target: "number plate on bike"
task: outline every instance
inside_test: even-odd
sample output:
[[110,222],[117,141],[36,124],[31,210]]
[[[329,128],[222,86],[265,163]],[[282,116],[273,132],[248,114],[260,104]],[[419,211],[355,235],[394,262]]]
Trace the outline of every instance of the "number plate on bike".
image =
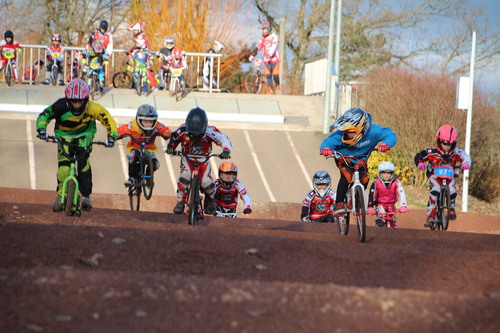
[[14,52],[11,51],[7,51],[3,53],[4,57],[8,59],[13,59],[14,57]]
[[452,178],[454,174],[454,171],[452,167],[450,166],[438,166],[440,167],[436,167],[434,172],[436,176],[440,177],[441,178]]
[[171,68],[172,75],[175,77],[180,77],[182,74],[182,68]]
[[94,69],[94,70],[99,68],[100,64],[96,62],[94,62],[90,64],[90,68]]

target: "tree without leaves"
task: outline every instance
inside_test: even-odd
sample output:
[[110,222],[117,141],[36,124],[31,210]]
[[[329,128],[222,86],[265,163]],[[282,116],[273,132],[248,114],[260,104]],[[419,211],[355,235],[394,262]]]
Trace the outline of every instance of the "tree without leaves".
[[[487,31],[487,22],[479,20],[481,12],[474,6],[469,6],[465,0],[414,0],[396,3],[386,0],[353,0],[344,2],[342,28],[340,72],[342,81],[353,79],[375,67],[382,64],[403,64],[415,68],[415,58],[433,55],[439,56],[439,62],[432,65],[432,71],[438,70],[447,75],[453,75],[466,69],[470,62],[462,56],[470,51],[470,38],[472,29],[480,31],[482,37],[478,39],[476,67],[481,68],[487,65],[492,58],[500,53],[500,35]],[[277,19],[287,14],[286,29],[286,46],[292,55],[291,68],[286,74],[289,78],[301,78],[305,60],[327,54],[330,0],[302,0],[292,9],[289,1],[254,0],[254,4],[261,14],[276,26]],[[443,36],[443,30],[434,28],[429,32],[423,28],[444,22],[452,25],[448,35]]]

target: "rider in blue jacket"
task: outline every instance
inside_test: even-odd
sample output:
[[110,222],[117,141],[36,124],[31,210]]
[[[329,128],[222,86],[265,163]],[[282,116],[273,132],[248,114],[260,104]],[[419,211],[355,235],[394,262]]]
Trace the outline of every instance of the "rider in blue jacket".
[[[372,124],[372,116],[367,112],[359,108],[350,108],[333,124],[334,132],[324,139],[320,146],[320,154],[326,157],[332,155],[334,151],[338,151],[344,155],[357,157],[364,162],[372,150],[376,149],[380,152],[386,152],[396,144],[396,134],[390,128]],[[352,166],[357,161],[350,161],[346,158],[349,165],[345,164],[344,160],[340,158],[336,158],[336,164],[340,171],[341,175],[337,188],[336,205],[335,212],[340,213],[345,212],[345,206],[344,202],[349,184],[351,181],[354,170]],[[366,189],[369,181],[366,163],[363,163],[359,169],[360,181]]]

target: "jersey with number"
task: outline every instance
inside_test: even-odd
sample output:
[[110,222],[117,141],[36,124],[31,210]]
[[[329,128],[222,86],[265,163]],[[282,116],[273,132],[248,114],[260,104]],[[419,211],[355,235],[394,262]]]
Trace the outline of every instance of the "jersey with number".
[[5,54],[8,52],[12,52],[14,57],[10,60],[15,61],[17,57],[17,53],[22,51],[22,47],[20,46],[18,42],[14,41],[10,44],[9,44],[4,40],[0,42],[0,54],[2,58],[5,58]]
[[323,197],[318,196],[314,190],[310,191],[306,196],[302,203],[302,208],[307,207],[309,214],[309,219],[313,220],[332,214],[334,210],[333,207],[335,204],[336,194],[330,189],[327,194]]
[[250,196],[242,182],[237,179],[235,179],[234,183],[228,188],[224,186],[220,179],[216,179],[214,183],[215,183],[215,201],[218,206],[228,209],[236,209],[238,204],[239,197],[241,197],[245,205],[245,208],[252,208],[252,204]]
[[199,140],[192,140],[187,130],[185,125],[181,125],[176,131],[172,132],[168,146],[175,148],[180,144],[181,144],[183,152],[190,155],[201,155],[206,156],[212,153],[212,146],[214,143],[222,148],[231,152],[232,148],[232,144],[227,135],[226,135],[221,132],[214,126],[207,126],[205,132]]

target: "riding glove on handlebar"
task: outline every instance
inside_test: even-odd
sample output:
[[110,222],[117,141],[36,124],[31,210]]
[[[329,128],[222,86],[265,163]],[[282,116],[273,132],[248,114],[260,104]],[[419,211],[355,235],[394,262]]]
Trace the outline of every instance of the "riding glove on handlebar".
[[326,157],[327,157],[333,154],[333,150],[327,147],[323,148],[320,154]]
[[42,128],[37,131],[38,132],[38,136],[41,140],[46,141],[47,139],[47,134],[45,129]]
[[175,151],[175,147],[171,146],[168,146],[165,152],[170,155],[173,155]]
[[409,210],[405,207],[401,207],[400,210],[401,213],[405,213]]
[[384,152],[382,153],[389,151],[390,149],[390,147],[385,143],[381,143],[377,148],[377,150],[380,152]]
[[426,168],[426,167],[425,163],[418,163],[418,169],[423,170],[427,169]]
[[221,159],[230,159],[230,151],[226,149],[224,149],[220,156]]
[[111,137],[108,137],[105,143],[105,146],[108,147],[114,147],[115,140],[114,138],[110,136]]
[[462,170],[466,170],[470,169],[470,165],[468,164],[462,164],[461,167]]
[[376,212],[374,208],[373,207],[369,207],[367,211],[367,214],[374,215],[376,214]]

